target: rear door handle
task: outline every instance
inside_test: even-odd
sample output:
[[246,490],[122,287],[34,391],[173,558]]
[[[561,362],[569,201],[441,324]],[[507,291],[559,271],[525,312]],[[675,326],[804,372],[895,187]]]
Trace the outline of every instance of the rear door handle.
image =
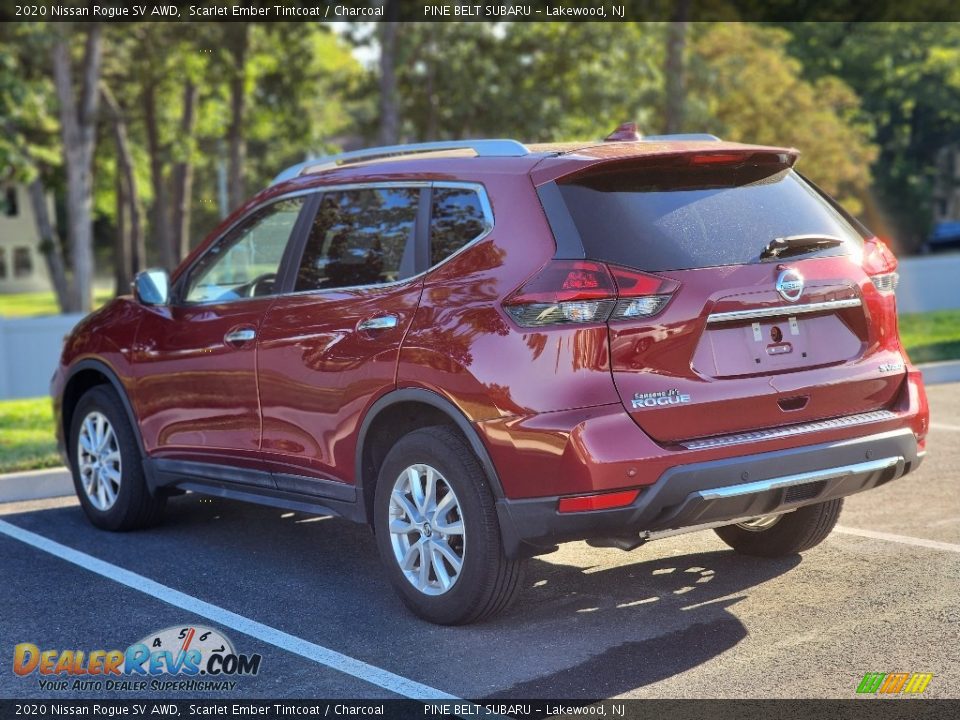
[[252,328],[238,328],[227,333],[224,338],[226,344],[238,346],[253,341],[256,337],[256,331]]
[[398,316],[390,315],[386,315],[366,319],[360,322],[356,328],[360,331],[374,331],[390,329],[396,327],[398,323]]

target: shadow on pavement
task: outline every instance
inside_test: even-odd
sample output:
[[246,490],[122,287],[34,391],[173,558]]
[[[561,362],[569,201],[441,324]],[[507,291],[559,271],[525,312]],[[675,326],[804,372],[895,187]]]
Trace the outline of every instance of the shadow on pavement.
[[[411,616],[390,589],[381,570],[373,537],[367,528],[336,519],[313,517],[190,494],[172,499],[165,524],[148,531],[114,534],[92,529],[77,505],[4,516],[8,521],[232,611],[465,698],[494,697],[533,698],[606,698],[665,679],[707,662],[736,646],[749,631],[729,609],[752,588],[795,568],[800,557],[772,560],[744,557],[727,550],[663,556],[671,547],[655,543],[627,555],[605,551],[566,553],[530,561],[525,586],[510,611],[488,622],[461,628],[434,627]],[[562,562],[573,557],[599,563],[586,568]],[[106,582],[91,575],[91,582]]]

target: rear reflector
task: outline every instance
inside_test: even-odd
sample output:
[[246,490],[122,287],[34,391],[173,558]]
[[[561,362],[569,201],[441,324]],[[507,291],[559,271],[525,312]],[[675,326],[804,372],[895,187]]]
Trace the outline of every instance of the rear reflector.
[[634,502],[639,494],[639,489],[625,491],[561,498],[558,504],[558,513],[581,512],[614,508],[627,506]]

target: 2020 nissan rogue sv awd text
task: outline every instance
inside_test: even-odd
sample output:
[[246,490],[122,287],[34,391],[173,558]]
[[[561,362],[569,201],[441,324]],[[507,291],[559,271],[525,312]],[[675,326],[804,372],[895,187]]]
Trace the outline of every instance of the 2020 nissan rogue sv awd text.
[[929,413],[921,377],[900,346],[895,308],[896,260],[883,244],[793,168],[796,150],[722,142],[710,136],[667,136],[620,140],[529,147],[508,139],[381,148],[314,160],[292,167],[220,225],[174,272],[148,271],[136,277],[133,297],[121,297],[84,320],[67,339],[53,385],[59,432],[83,509],[94,525],[114,531],[145,527],[159,520],[168,495],[191,491],[370,523],[391,584],[414,613],[437,624],[469,623],[502,610],[517,592],[524,560],[572,540],[629,549],[659,537],[708,527],[739,552],[770,557],[801,552],[821,543],[836,523],[845,496],[886,483],[916,469],[924,454]]

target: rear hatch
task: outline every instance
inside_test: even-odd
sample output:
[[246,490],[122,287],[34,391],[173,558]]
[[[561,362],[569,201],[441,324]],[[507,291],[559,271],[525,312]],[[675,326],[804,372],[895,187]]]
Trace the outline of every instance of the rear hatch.
[[744,156],[714,154],[681,156],[643,163],[592,166],[588,174],[558,181],[559,190],[588,258],[608,264],[617,278],[616,268],[632,268],[660,280],[660,301],[613,313],[608,323],[612,376],[623,403],[640,427],[655,440],[667,443],[856,414],[884,408],[893,402],[904,376],[892,303],[863,267],[865,237],[852,220],[791,169],[786,155]]

